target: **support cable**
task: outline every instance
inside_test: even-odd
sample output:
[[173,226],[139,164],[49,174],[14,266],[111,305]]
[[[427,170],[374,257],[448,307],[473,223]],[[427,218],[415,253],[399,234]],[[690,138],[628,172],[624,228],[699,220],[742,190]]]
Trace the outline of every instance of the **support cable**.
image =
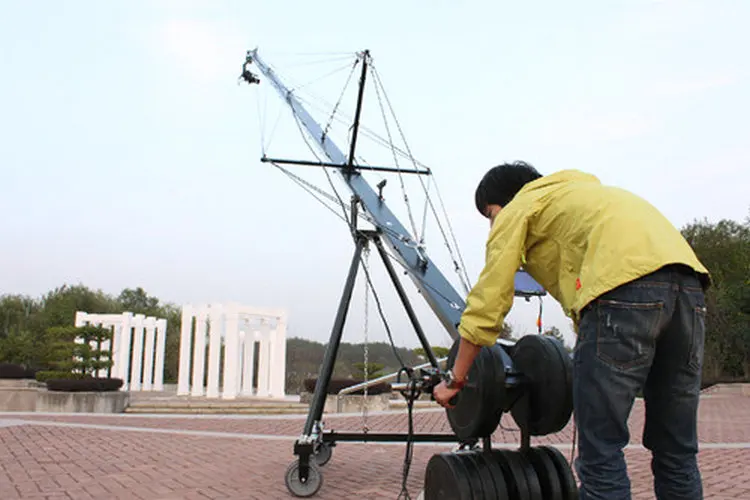
[[[347,207],[337,190],[327,169],[323,169],[325,175],[342,209],[346,221],[350,226],[350,221],[347,212]],[[296,113],[293,111],[293,115],[298,128],[306,145],[319,162],[323,161],[309,142]]]
[[359,62],[359,58],[357,58],[353,64],[350,71],[346,81],[337,101],[332,110],[328,121],[322,133],[321,142],[324,142],[329,130],[336,115],[338,109],[342,101],[346,91],[350,83],[355,70]]
[[350,67],[350,64],[345,64],[347,65],[340,66],[324,74],[295,87],[289,88],[290,92],[295,92],[311,85],[340,72]]
[[[363,419],[363,431],[365,434],[369,431],[368,424],[368,414],[367,407],[369,364],[369,288],[365,286],[364,309],[364,376]],[[363,251],[363,266],[366,270],[369,261],[370,248],[368,244]]]
[[[399,161],[397,156],[393,147],[393,142],[385,111],[380,93],[379,85],[377,83],[374,86],[384,124],[388,138],[388,142],[390,146],[391,152],[397,169],[402,193],[411,225],[415,240],[419,242],[420,240],[419,236],[412,212],[403,178]],[[374,68],[371,67],[371,74],[376,75]]]
[[[419,177],[419,181],[425,193],[426,199],[432,209],[434,217],[442,235],[445,245],[454,264],[454,269],[458,275],[465,292],[468,293],[470,288],[468,278],[458,245],[456,243],[456,251],[458,257],[455,255],[445,231],[423,180]],[[377,71],[373,66],[371,69],[376,84],[376,88],[381,87],[387,104],[389,109],[398,129],[410,159],[411,160],[415,170],[418,169],[416,161],[409,147],[404,134],[394,110],[382,84],[382,82]],[[463,269],[464,275],[460,274]],[[447,221],[448,219],[447,214],[445,214]],[[455,235],[453,239],[455,243]]]
[[398,352],[394,342],[391,330],[383,311],[381,302],[373,284],[369,271],[369,269],[364,261],[360,257],[368,286],[375,302],[378,312],[380,318],[389,340],[395,357],[402,369],[406,368],[406,366]]

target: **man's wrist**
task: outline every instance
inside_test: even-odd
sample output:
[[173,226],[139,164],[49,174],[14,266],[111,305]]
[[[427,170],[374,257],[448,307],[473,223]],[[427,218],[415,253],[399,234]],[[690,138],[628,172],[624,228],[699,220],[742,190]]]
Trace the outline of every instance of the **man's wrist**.
[[463,388],[466,382],[465,378],[458,378],[453,371],[454,370],[449,370],[447,374],[448,376],[447,387],[451,389],[459,389],[459,390]]

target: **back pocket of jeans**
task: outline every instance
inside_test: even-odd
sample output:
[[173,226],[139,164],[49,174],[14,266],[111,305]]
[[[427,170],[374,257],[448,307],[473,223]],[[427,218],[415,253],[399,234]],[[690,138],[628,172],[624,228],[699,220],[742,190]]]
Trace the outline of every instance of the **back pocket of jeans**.
[[597,355],[600,360],[612,366],[623,369],[640,365],[649,361],[653,355],[654,347],[663,307],[663,302],[650,302],[646,303],[599,299],[597,303]]

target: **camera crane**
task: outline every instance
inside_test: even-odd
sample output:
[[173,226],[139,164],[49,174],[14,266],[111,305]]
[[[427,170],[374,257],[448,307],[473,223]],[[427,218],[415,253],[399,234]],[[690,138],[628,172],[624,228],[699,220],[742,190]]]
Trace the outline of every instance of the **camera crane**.
[[[314,460],[318,454],[331,454],[330,446],[342,441],[468,442],[460,434],[415,434],[411,431],[407,434],[323,432],[321,421],[326,398],[326,391],[332,375],[362,255],[371,242],[375,245],[431,366],[416,373],[407,368],[408,384],[398,384],[407,400],[411,416],[411,404],[421,392],[429,392],[442,378],[439,364],[391,261],[391,256],[402,266],[454,342],[459,339],[458,326],[466,303],[427,254],[422,244],[414,238],[386,204],[382,195],[384,181],[377,185],[378,191],[369,185],[361,172],[372,171],[429,176],[432,172],[415,164],[413,169],[359,165],[355,158],[366,79],[371,57],[368,50],[358,53],[356,64],[361,64],[358,93],[348,155],[341,151],[269,65],[262,59],[257,48],[247,51],[240,78],[249,84],[260,84],[262,79],[249,69],[254,66],[272,86],[290,109],[294,117],[329,162],[268,158],[264,152],[261,162],[277,165],[313,166],[338,171],[352,193],[349,224],[355,247],[341,298],[302,433],[294,444],[294,453],[298,458],[287,471],[287,486],[296,496],[313,496],[320,487],[321,477],[317,466],[325,462]],[[515,296],[528,299],[546,295],[546,291],[521,268],[515,275]],[[513,387],[522,385],[520,378],[514,378],[513,363],[506,349],[514,343],[507,341],[493,354],[496,362],[505,366],[504,386]],[[374,226],[374,230],[357,229],[357,218],[362,215]],[[522,439],[528,444],[528,434]],[[393,253],[386,252],[385,244]]]

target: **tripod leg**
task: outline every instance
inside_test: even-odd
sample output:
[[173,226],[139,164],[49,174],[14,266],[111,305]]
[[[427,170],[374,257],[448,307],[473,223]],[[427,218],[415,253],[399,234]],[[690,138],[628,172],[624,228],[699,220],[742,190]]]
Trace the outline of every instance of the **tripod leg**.
[[330,382],[340,343],[351,299],[362,252],[368,241],[366,237],[358,236],[354,255],[350,266],[348,275],[335,320],[331,335],[320,370],[303,434],[307,436],[312,433],[314,424],[321,419],[325,403],[327,388]]
[[390,277],[394,285],[421,344],[430,363],[436,368],[439,366],[436,358],[433,353],[428,341],[415,312],[391,262],[379,238],[374,238],[375,244],[378,251]]

